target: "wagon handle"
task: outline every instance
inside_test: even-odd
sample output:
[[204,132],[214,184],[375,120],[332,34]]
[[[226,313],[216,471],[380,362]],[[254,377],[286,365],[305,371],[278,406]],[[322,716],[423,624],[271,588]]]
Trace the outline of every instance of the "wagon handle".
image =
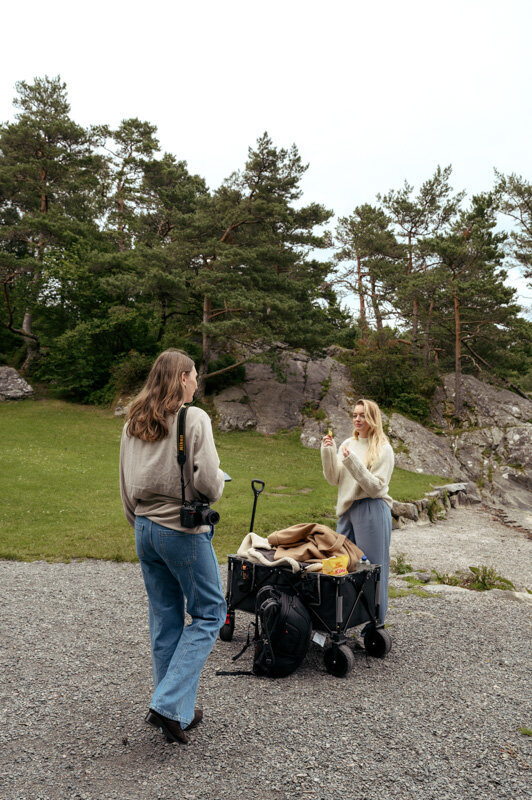
[[258,497],[263,490],[265,486],[265,482],[254,478],[251,482],[251,486],[254,494],[254,500],[253,507],[252,516],[250,524],[250,532],[253,532],[253,527],[256,509]]

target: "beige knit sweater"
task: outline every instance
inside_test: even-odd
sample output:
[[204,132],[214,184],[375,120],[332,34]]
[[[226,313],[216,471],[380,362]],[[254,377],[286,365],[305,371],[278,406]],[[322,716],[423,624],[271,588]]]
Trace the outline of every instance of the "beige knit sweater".
[[[176,530],[184,530],[180,524],[181,492],[180,471],[177,461],[177,413],[170,423],[168,436],[156,442],[147,442],[127,435],[127,422],[123,429],[120,452],[120,488],[123,505],[127,520],[134,527],[136,515],[145,517],[165,527]],[[224,474],[219,468],[219,461],[213,437],[211,421],[204,411],[196,407],[189,407],[187,411],[185,434],[187,458],[184,468],[185,492],[187,500],[200,499],[199,493],[204,494],[212,504],[221,497],[224,487]],[[185,530],[190,533],[206,532],[211,528],[207,525]]]
[[394,454],[391,446],[388,442],[382,447],[378,460],[368,469],[363,465],[368,446],[368,439],[350,437],[342,443],[351,450],[349,456],[344,459],[340,449],[339,454],[334,444],[330,447],[321,447],[321,455],[324,475],[329,484],[338,486],[338,496],[336,510],[338,516],[346,512],[354,501],[366,498],[382,498],[391,508],[393,500],[388,493],[390,481],[394,466]]

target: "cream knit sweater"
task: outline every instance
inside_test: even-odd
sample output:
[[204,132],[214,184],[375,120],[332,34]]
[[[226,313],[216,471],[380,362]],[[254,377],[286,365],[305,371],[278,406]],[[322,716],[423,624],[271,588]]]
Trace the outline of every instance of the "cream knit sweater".
[[338,453],[334,444],[330,447],[321,446],[321,455],[324,475],[329,484],[338,486],[338,496],[336,510],[338,516],[346,512],[354,501],[366,498],[381,498],[392,508],[392,498],[388,495],[389,483],[394,467],[394,454],[391,446],[388,442],[382,447],[379,457],[375,463],[368,469],[364,466],[365,457],[368,446],[368,439],[350,437],[342,443],[351,450],[349,456],[344,459],[340,449]]
[[[134,528],[136,515],[144,516],[165,527],[175,530],[183,530],[180,522],[181,494],[180,471],[177,461],[177,435],[178,419],[176,414],[170,422],[168,436],[156,442],[147,442],[127,435],[127,422],[123,429],[120,452],[120,486],[123,505],[127,520]],[[213,503],[220,499],[224,488],[224,474],[219,468],[219,460],[215,446],[210,419],[204,411],[196,407],[188,407],[185,432],[187,455],[184,472],[186,499],[200,500],[200,493]],[[210,530],[210,525],[187,529],[186,533],[202,533]]]

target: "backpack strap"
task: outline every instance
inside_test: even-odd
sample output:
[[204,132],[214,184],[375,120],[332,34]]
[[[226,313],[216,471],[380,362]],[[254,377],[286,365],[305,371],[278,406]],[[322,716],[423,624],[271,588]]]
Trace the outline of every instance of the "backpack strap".
[[270,626],[269,613],[274,608],[279,608],[280,599],[273,596],[271,596],[261,603],[260,607],[256,610],[256,614],[260,613],[262,625],[262,640],[263,650],[265,657],[266,670],[270,671],[275,665],[275,657],[271,643],[273,630]]
[[[233,662],[239,659],[252,643],[250,636],[250,629],[251,625],[255,625],[255,633],[253,641],[254,643],[258,638],[258,631],[256,623],[251,622],[248,627],[247,640],[244,646],[237,655],[232,657]],[[220,676],[235,675],[248,675],[252,676],[256,673],[250,670],[235,670],[227,671],[218,669],[215,674]]]

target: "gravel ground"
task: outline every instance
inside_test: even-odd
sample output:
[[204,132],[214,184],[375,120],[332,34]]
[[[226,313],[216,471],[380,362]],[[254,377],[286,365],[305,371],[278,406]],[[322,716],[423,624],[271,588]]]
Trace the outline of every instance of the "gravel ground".
[[513,582],[517,591],[532,590],[531,537],[532,533],[528,530],[528,538],[523,529],[504,525],[497,519],[495,511],[486,506],[476,506],[472,508],[460,507],[451,511],[446,519],[434,524],[411,524],[392,533],[391,552],[392,557],[402,553],[406,555],[406,561],[416,570],[428,572],[433,568],[440,573],[453,573],[457,570],[467,570],[469,566],[487,565]]
[[[218,641],[203,673],[198,697],[206,719],[193,733],[189,746],[170,744],[143,722],[151,691],[146,599],[138,565],[87,561],[67,564],[0,562],[1,708],[4,723],[0,730],[0,795],[3,800],[159,800],[227,800],[292,800],[298,798],[337,800],[402,800],[416,795],[420,800],[528,798],[531,738],[518,730],[532,727],[529,670],[531,604],[507,600],[491,593],[453,592],[427,598],[411,595],[391,601],[388,619],[394,647],[384,660],[371,659],[355,649],[356,666],[345,680],[325,673],[321,650],[314,644],[304,664],[289,678],[274,681],[247,676],[216,676],[216,668],[232,669],[230,657],[243,645],[250,616],[239,613],[232,643]],[[496,559],[504,558],[504,575],[530,586],[529,560],[530,541],[490,519],[486,511],[460,508],[445,522],[426,528],[410,527],[393,534],[395,550],[419,555],[417,566],[442,568],[449,549],[443,545],[467,529],[469,537],[485,538]],[[458,550],[469,564],[487,563],[476,546],[460,543]],[[251,654],[245,653],[238,665],[250,668]]]

